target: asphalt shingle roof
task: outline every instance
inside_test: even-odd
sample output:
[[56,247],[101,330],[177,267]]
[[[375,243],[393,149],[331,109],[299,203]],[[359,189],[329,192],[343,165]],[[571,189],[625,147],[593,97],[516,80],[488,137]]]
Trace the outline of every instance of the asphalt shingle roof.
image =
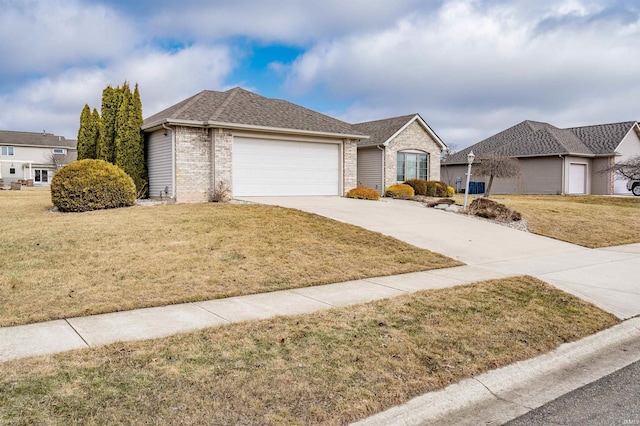
[[352,127],[361,133],[371,136],[369,139],[358,142],[358,146],[367,146],[380,145],[385,142],[405,125],[406,125],[408,121],[414,118],[418,114],[412,114],[403,116],[396,117],[354,124]]
[[304,131],[351,135],[365,135],[356,131],[350,124],[286,101],[277,99],[267,98],[238,87],[224,92],[211,91],[205,90],[146,119],[143,128],[148,128],[165,122],[169,120],[185,120],[205,123],[216,122],[241,125],[300,130]]
[[597,155],[612,155],[619,144],[636,122],[632,121],[626,122],[562,129],[547,123],[531,121],[527,120],[449,156],[445,164],[467,164],[467,155],[472,149],[476,156],[491,154],[519,157],[559,155],[566,155],[571,154],[592,156]]
[[40,133],[30,132],[10,131],[0,130],[0,145],[25,146],[50,147],[72,149],[76,149],[77,141],[68,139],[62,136],[57,136],[50,133]]

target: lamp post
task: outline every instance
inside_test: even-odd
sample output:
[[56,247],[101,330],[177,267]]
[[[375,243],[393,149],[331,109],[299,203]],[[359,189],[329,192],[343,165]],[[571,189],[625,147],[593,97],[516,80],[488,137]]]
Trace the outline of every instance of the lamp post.
[[463,210],[466,211],[467,209],[468,194],[469,192],[471,173],[471,167],[475,157],[472,150],[471,150],[467,156],[468,168],[467,173],[466,190],[465,188],[464,205]]

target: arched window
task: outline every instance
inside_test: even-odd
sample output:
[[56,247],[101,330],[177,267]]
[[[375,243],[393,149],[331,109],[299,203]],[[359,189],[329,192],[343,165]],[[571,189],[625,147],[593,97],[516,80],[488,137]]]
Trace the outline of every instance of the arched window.
[[396,171],[397,177],[397,181],[404,181],[412,179],[418,179],[427,180],[428,172],[428,155],[429,154],[417,151],[402,151],[397,153],[397,167]]

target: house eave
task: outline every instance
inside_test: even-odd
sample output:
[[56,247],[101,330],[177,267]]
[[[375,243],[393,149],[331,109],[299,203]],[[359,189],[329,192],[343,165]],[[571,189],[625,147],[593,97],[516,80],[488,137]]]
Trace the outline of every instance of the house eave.
[[239,130],[272,133],[282,133],[291,135],[312,136],[326,137],[344,139],[369,139],[368,135],[342,133],[326,132],[286,128],[252,125],[213,121],[199,121],[172,119],[166,119],[160,122],[156,122],[142,126],[142,131],[149,131],[162,128],[163,124],[167,125],[210,128],[222,128],[232,130]]

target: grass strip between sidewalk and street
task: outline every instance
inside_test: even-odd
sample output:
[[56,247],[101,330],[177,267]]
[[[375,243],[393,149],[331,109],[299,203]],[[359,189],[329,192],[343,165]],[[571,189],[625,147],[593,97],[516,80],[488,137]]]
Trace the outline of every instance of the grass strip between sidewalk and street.
[[32,188],[19,191],[0,191],[0,327],[63,318],[251,294],[456,266],[462,263],[444,256],[365,229],[296,210],[261,205],[231,204],[187,204],[135,207],[79,213],[51,213],[50,191],[44,188]]
[[515,277],[444,289],[424,291],[389,299],[310,314],[233,324],[155,340],[116,344],[50,356],[0,363],[0,423],[7,425],[46,424],[57,425],[80,424],[343,424],[369,416],[422,394],[483,372],[544,353],[566,342],[574,341],[618,323],[616,317],[531,277]]

